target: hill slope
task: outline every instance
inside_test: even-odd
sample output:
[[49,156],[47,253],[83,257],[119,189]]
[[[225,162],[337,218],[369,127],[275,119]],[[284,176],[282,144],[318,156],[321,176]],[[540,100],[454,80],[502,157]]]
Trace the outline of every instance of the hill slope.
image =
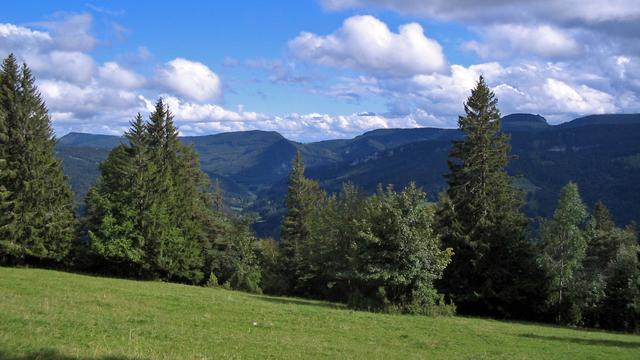
[[[274,132],[256,131],[237,132],[197,137],[184,137],[183,141],[192,144],[199,153],[203,170],[213,179],[219,179],[226,194],[226,203],[235,208],[257,213],[261,217],[255,228],[259,235],[277,237],[287,176],[296,148],[301,150],[309,176],[320,181],[321,185],[329,191],[337,191],[343,182],[350,181],[370,192],[380,183],[401,187],[414,180],[429,193],[433,200],[446,185],[443,176],[447,170],[447,158],[452,140],[461,136],[456,129],[419,128],[415,129],[383,129],[371,131],[351,139],[330,140],[307,144],[293,142]],[[640,219],[640,114],[620,114],[586,116],[561,125],[551,126],[540,115],[524,114],[511,114],[503,118],[503,130],[511,134],[513,153],[519,157],[510,164],[509,172],[522,178],[517,181],[528,193],[527,213],[532,216],[549,216],[556,204],[559,189],[569,181],[577,182],[589,207],[599,200],[604,200],[621,226]],[[106,157],[110,147],[120,142],[118,137],[72,133],[60,139],[57,150],[80,204],[86,193],[98,174],[97,163]]]
[[346,310],[335,304],[297,299],[261,296],[223,290],[154,282],[144,282],[92,277],[45,270],[0,268],[0,293],[4,294],[0,306],[0,359],[70,359],[81,358],[104,359],[132,359],[165,358],[171,359],[258,358],[475,358],[533,359],[542,358],[636,359],[640,348],[640,336],[616,334],[539,325],[457,317],[441,318],[376,314]]

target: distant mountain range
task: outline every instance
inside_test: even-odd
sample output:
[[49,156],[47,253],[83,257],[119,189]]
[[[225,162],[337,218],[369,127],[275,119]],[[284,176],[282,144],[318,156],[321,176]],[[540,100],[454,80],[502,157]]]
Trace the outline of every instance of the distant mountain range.
[[[182,138],[183,142],[192,144],[199,153],[203,170],[213,179],[219,179],[225,192],[228,205],[235,210],[250,211],[260,215],[255,228],[259,235],[277,237],[287,176],[296,148],[301,149],[309,177],[317,179],[327,191],[337,191],[343,182],[351,181],[368,192],[375,191],[377,184],[392,184],[400,189],[412,180],[424,188],[433,200],[445,187],[444,175],[447,170],[447,157],[452,141],[462,136],[457,129],[418,128],[414,129],[383,129],[371,131],[351,139],[332,140],[303,144],[292,141],[275,132],[251,131]],[[509,172],[518,177],[517,182],[527,193],[527,213],[532,216],[549,216],[554,209],[560,187],[570,181],[576,181],[589,207],[598,200],[603,200],[621,225],[640,220],[640,114],[591,115],[553,126],[537,114],[511,114],[502,119],[503,131],[511,134],[512,153],[517,157],[509,167]],[[99,174],[98,165],[122,139],[116,136],[71,133],[59,139],[56,149],[81,208],[84,196]]]

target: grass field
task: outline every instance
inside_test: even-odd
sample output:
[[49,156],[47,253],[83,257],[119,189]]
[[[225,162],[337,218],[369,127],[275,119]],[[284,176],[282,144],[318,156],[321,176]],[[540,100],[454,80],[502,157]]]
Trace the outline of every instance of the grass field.
[[435,318],[353,312],[335,304],[297,299],[260,296],[230,291],[155,282],[143,282],[85,276],[47,270],[0,268],[0,359],[147,359],[290,358],[410,358],[535,359],[539,358],[612,359],[640,359],[640,336],[461,317]]

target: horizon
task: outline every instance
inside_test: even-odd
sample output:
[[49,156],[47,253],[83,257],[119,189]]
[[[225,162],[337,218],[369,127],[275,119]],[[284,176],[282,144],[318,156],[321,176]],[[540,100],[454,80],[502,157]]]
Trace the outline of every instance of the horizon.
[[[148,113],[157,97],[163,97],[169,105],[184,136],[191,136],[250,130],[275,131],[294,141],[308,142],[351,137],[379,128],[455,127],[463,102],[481,74],[498,97],[502,113],[538,113],[554,125],[591,114],[640,113],[640,50],[638,46],[640,10],[631,0],[581,2],[579,10],[570,2],[543,1],[515,6],[501,0],[481,7],[461,1],[435,2],[371,0],[313,0],[270,3],[251,1],[205,4],[192,1],[156,6],[151,3],[61,1],[56,3],[29,1],[7,4],[0,18],[0,56],[12,53],[31,67],[49,109],[57,137],[73,132],[121,135],[137,112]],[[171,13],[171,26],[167,26],[166,15]],[[286,13],[287,21],[278,20]]]
[[[351,140],[366,134],[369,133],[381,130],[403,130],[424,129],[428,128],[450,130],[458,130],[458,127],[447,127],[426,126],[422,127],[412,127],[377,128],[366,130],[349,137],[345,137],[329,138],[320,140],[306,141],[299,141],[289,138],[283,134],[276,130],[266,130],[258,129],[238,130],[226,131],[207,134],[185,135],[180,134],[180,138],[213,136],[234,133],[254,132],[275,133],[283,137],[288,140],[304,144],[310,144],[324,141],[341,140]],[[574,118],[564,122],[554,124],[549,122],[545,117],[539,114],[529,113],[513,113],[507,114],[501,117],[501,120],[509,116],[518,115],[522,115],[541,116],[550,127],[556,126],[593,116],[617,116],[640,115],[640,111],[639,113],[621,113],[591,114]],[[71,131],[56,138],[59,140],[70,134],[120,137],[124,137],[124,132],[120,134],[112,134],[98,133],[75,131]]]

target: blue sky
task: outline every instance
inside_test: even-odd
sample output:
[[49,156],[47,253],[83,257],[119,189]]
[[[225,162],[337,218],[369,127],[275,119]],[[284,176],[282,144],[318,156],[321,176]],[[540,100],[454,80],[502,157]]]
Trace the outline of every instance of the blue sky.
[[301,141],[351,137],[368,130],[384,127],[455,126],[466,96],[479,75],[483,74],[498,96],[502,113],[521,112],[539,113],[555,124],[591,113],[638,112],[640,84],[640,9],[635,0],[493,1],[482,6],[467,0],[344,0],[288,1],[133,1],[17,1],[5,4],[0,15],[0,56],[13,52],[33,69],[38,78],[38,86],[46,100],[58,135],[73,131],[119,134],[137,112],[147,113],[155,98],[163,96],[171,106],[182,134],[191,135],[254,129],[274,130]]

